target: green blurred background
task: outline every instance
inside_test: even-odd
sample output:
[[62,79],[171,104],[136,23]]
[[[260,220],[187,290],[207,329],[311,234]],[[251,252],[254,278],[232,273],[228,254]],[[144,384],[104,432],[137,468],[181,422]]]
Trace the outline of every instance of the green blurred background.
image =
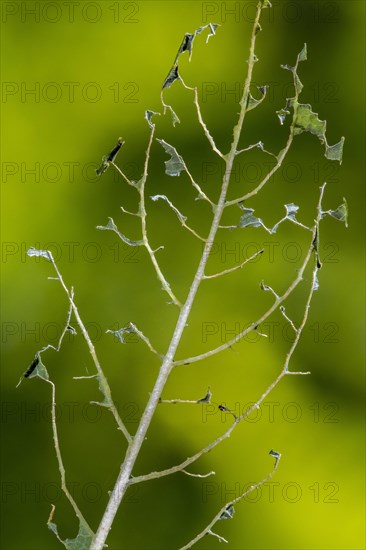
[[[221,25],[206,46],[204,36],[196,37],[191,64],[184,54],[179,65],[186,84],[199,86],[203,114],[218,147],[227,152],[238,110],[236,97],[244,77],[255,2],[219,2],[174,1],[106,2],[2,2],[2,384],[2,549],[56,549],[62,546],[45,525],[53,502],[56,506],[55,520],[62,538],[75,537],[78,526],[69,504],[61,493],[50,422],[50,387],[37,378],[14,387],[39,348],[58,339],[68,306],[59,283],[46,279],[53,274],[50,264],[24,255],[29,246],[52,249],[67,284],[74,287],[81,316],[89,328],[121,415],[133,434],[158,370],[158,361],[132,336],[123,347],[104,331],[120,328],[132,320],[162,353],[166,350],[177,316],[177,308],[169,305],[143,249],[130,250],[112,233],[95,230],[111,216],[129,238],[140,238],[137,220],[122,214],[119,206],[135,211],[137,195],[110,170],[98,179],[93,171],[121,135],[125,142],[117,162],[133,180],[140,178],[148,136],[145,109],[161,111],[159,92],[184,35],[211,21]],[[364,415],[363,398],[364,224],[364,1],[277,1],[262,17],[263,32],[258,35],[254,84],[271,84],[266,101],[247,116],[241,143],[243,148],[260,140],[276,154],[287,140],[288,122],[281,127],[275,114],[292,94],[289,72],[280,68],[281,63],[293,64],[305,41],[308,46],[308,61],[300,65],[299,75],[305,86],[301,99],[328,121],[327,138],[331,145],[346,136],[343,165],[325,160],[323,147],[314,135],[299,135],[281,171],[249,205],[270,227],[283,216],[285,202],[301,205],[299,219],[311,225],[320,184],[327,180],[324,208],[336,208],[346,196],[350,211],[349,228],[328,217],[322,223],[320,288],[313,300],[308,324],[290,368],[312,372],[311,376],[286,378],[269,396],[260,412],[241,424],[231,438],[190,468],[198,474],[214,470],[217,476],[199,480],[179,474],[135,487],[118,513],[108,540],[109,549],[169,549],[181,546],[203,529],[220,507],[242,490],[265,476],[272,466],[271,447],[284,455],[272,483],[237,506],[234,519],[216,524],[216,531],[229,540],[228,549],[364,549]],[[228,277],[203,284],[177,355],[180,359],[215,347],[257,317],[272,301],[258,286],[262,279],[281,293],[293,279],[308,246],[308,233],[284,223],[273,237],[259,229],[220,231],[209,266],[210,273],[236,265],[260,246],[267,250],[258,261]],[[94,381],[73,381],[73,376],[93,374],[93,363],[81,336],[67,338],[59,354],[50,351],[42,357],[57,388],[59,436],[68,479],[79,506],[93,529],[97,528],[126,448],[109,414],[88,403],[101,397]],[[214,402],[241,412],[260,396],[280,370],[292,339],[282,318],[276,314],[263,329],[270,337],[242,342],[234,350],[174,371],[164,392],[163,398],[199,399],[210,385]],[[211,407],[161,405],[156,414],[134,472],[140,474],[178,464],[227,428],[231,419]],[[165,94],[182,121],[173,129],[169,115],[157,119],[156,136],[175,146],[210,197],[217,198],[222,167],[208,147],[196,119],[191,94],[176,82]],[[176,295],[184,300],[202,249],[201,244],[183,230],[166,204],[147,201],[151,245],[166,247],[157,255]],[[207,235],[211,214],[207,205],[197,200],[186,175],[171,179],[163,173],[166,155],[158,143],[153,146],[147,195],[166,194],[201,234]],[[230,193],[231,198],[255,187],[272,164],[270,157],[256,150],[240,158]],[[299,323],[311,273],[307,271],[304,283],[288,301],[287,312]],[[219,540],[206,537],[196,547],[218,549]],[[237,223],[241,212],[233,208],[225,222]]]

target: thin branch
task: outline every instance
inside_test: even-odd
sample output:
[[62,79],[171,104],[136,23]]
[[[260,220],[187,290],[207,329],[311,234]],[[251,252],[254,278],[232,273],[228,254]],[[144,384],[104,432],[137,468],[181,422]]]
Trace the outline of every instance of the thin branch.
[[138,336],[147,346],[150,350],[151,352],[155,354],[161,358],[162,356],[162,354],[161,354],[157,351],[155,349],[152,345],[149,339],[144,335],[142,331],[140,331],[134,323],[130,322],[130,325],[133,330]]
[[254,485],[253,485],[240,495],[234,499],[226,503],[217,513],[208,525],[193,539],[184,546],[179,549],[182,550],[187,550],[190,548],[205,536],[209,534],[219,538],[220,542],[226,542],[228,541],[216,533],[212,531],[212,527],[219,521],[225,518],[231,518],[234,512],[233,506],[242,500],[249,494],[253,491],[256,490],[265,483],[269,481],[274,475],[278,467],[279,462],[279,458],[275,458],[274,466],[271,472],[260,481]]
[[[157,378],[133,440],[129,446],[104,514],[89,550],[102,550],[121,502],[127,489],[134,482],[131,474],[150,425],[163,390],[174,365],[173,361],[184,331],[199,287],[203,279],[207,262],[211,252],[226,203],[227,194],[239,141],[243,127],[248,103],[250,87],[254,65],[257,59],[255,55],[255,45],[257,32],[260,27],[259,22],[261,9],[268,4],[259,1],[251,37],[247,76],[245,80],[238,121],[233,131],[233,139],[229,153],[224,156],[218,151],[212,139],[208,139],[215,151],[225,160],[226,165],[219,199],[215,208],[212,223],[207,240],[186,300],[180,311],[179,315],[167,352],[164,358]],[[151,135],[146,157],[144,176],[140,185],[141,190],[145,184],[150,149],[154,128]],[[143,199],[144,193],[140,190],[142,201],[141,207],[142,219],[144,225],[146,216]],[[217,445],[225,436],[225,434],[206,447],[206,452]],[[180,467],[176,467],[176,471],[184,469],[195,460],[187,459]],[[227,432],[232,431],[238,422],[237,418]],[[146,229],[143,224],[144,239],[146,239]],[[202,456],[202,451],[195,456]],[[149,476],[143,476],[146,480]]]
[[206,478],[213,475],[216,475],[216,472],[212,471],[206,474],[196,474],[188,472],[184,470],[181,471],[181,472],[191,477],[202,478]]
[[248,258],[243,262],[239,265],[232,268],[230,268],[218,273],[210,275],[204,275],[203,279],[211,279],[215,278],[231,273],[235,271],[243,268],[243,266],[264,252],[264,249],[261,249]]
[[111,411],[116,421],[119,428],[126,438],[129,443],[131,443],[132,438],[120,417],[111,395],[111,391],[107,380],[102,369],[93,344],[85,326],[82,321],[73,297],[74,296],[73,291],[68,289],[56,264],[50,251],[48,252],[50,260],[56,272],[57,277],[68,297],[69,302],[78,324],[80,328],[88,347],[98,374],[99,387],[104,396],[106,405]]
[[[302,332],[307,320],[311,301],[316,287],[315,283],[319,269],[318,264],[318,260],[316,257],[315,266],[313,270],[312,283],[305,306],[304,315],[301,323],[297,331],[296,337],[286,356],[283,368],[279,374],[275,379],[267,388],[256,402],[244,412],[241,416],[237,417],[232,413],[234,417],[234,422],[224,433],[194,455],[188,458],[180,464],[164,470],[143,475],[131,478],[130,484],[134,484],[159,478],[176,473],[184,469],[191,464],[210,451],[230,436],[235,427],[257,409],[259,409],[261,404],[266,398],[286,375],[307,375],[311,372],[299,372],[289,371],[288,367],[293,354],[299,342]],[[314,234],[319,234],[319,225],[321,218],[321,205],[325,184],[320,189],[321,191],[317,209],[318,213],[315,221]],[[313,245],[310,252],[314,251]]]
[[238,155],[254,148],[258,148],[262,150],[264,152],[276,158],[277,160],[277,156],[273,153],[265,149],[262,141],[260,141],[236,152],[236,155]]
[[159,403],[170,404],[198,404],[209,403],[211,402],[212,394],[211,390],[209,385],[208,388],[204,397],[200,398],[197,400],[191,400],[175,399],[169,400],[159,399]]
[[[267,174],[259,184],[253,190],[234,200],[226,201],[225,207],[231,206],[243,202],[256,195],[265,185],[282,165],[283,161],[287,154],[292,144],[295,133],[295,125],[297,114],[297,101],[301,91],[296,85],[295,76],[299,61],[299,57],[298,56],[293,73],[293,81],[295,89],[295,93],[293,105],[293,115],[288,138],[284,148],[277,155],[273,155],[277,159],[277,163],[275,165]],[[240,151],[236,153],[242,152]]]
[[[257,328],[262,323],[284,302],[303,279],[304,272],[311,258],[314,249],[313,242],[317,232],[316,226],[314,226],[310,245],[304,261],[298,272],[296,277],[289,286],[282,296],[278,296],[270,308],[248,327],[239,333],[233,338],[227,342],[213,349],[198,355],[183,359],[174,361],[174,366],[185,365],[205,359],[230,348],[244,338],[249,333]],[[267,290],[272,290],[270,286]]]
[[280,306],[279,308],[283,316],[287,321],[293,329],[295,333],[297,333],[297,329],[298,330],[295,325],[291,318],[287,315],[286,311],[284,306]]
[[205,194],[199,185],[194,179],[185,162],[183,158],[183,161],[184,169],[188,176],[191,182],[193,187],[197,190],[201,199],[206,201],[210,203],[210,204],[214,209],[215,205],[214,202]]
[[52,389],[52,402],[51,411],[52,427],[54,443],[61,479],[61,487],[74,510],[74,511],[80,522],[80,523],[84,525],[92,532],[92,531],[85,519],[68,489],[66,483],[66,475],[59,444],[57,427],[56,420],[56,392],[55,385],[50,379],[42,378],[51,385]]
[[130,186],[135,187],[136,187],[136,183],[129,179],[119,167],[119,166],[114,163],[116,162],[110,162],[110,163],[115,169]]
[[194,92],[194,103],[196,108],[198,119],[200,124],[203,129],[205,135],[210,144],[213,151],[223,159],[225,159],[225,155],[218,149],[213,138],[210,133],[203,119],[199,103],[198,92],[198,87],[191,87],[185,84],[182,78],[180,77],[182,83],[185,88]]
[[180,224],[195,236],[195,237],[204,242],[206,242],[206,239],[202,237],[192,228],[186,223],[187,217],[183,215],[165,195],[155,195],[150,197],[154,201],[156,201],[160,199],[164,200],[170,207],[176,215],[179,220],[182,223]]
[[150,136],[146,152],[143,175],[141,179],[138,183],[138,189],[140,196],[140,208],[142,232],[143,242],[149,254],[158,278],[162,285],[162,289],[167,292],[174,304],[181,308],[182,306],[181,302],[176,297],[172,291],[169,284],[165,278],[155,257],[155,252],[151,247],[148,239],[146,221],[147,214],[145,204],[145,185],[147,178],[151,147],[152,146],[155,129],[155,125],[151,124],[151,129]]

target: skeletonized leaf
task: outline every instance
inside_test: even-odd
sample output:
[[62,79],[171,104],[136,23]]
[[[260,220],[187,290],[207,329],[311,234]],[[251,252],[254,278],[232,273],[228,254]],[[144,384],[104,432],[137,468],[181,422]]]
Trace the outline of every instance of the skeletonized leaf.
[[179,176],[182,170],[185,170],[185,167],[183,159],[177,152],[175,148],[167,143],[161,139],[156,139],[163,147],[167,154],[172,157],[167,161],[165,161],[166,169],[166,174],[170,176]]

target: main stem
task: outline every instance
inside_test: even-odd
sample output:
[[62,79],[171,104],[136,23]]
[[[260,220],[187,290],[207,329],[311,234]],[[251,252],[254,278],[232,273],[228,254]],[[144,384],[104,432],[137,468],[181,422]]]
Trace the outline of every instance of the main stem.
[[243,95],[240,103],[241,107],[238,122],[233,131],[233,139],[230,151],[224,158],[226,165],[220,196],[214,212],[214,216],[209,235],[206,242],[202,256],[187,297],[179,315],[169,347],[162,364],[154,387],[141,419],[137,432],[127,450],[125,458],[106,509],[96,534],[89,550],[102,550],[123,497],[129,485],[130,476],[144,440],[166,382],[173,367],[172,363],[200,284],[204,276],[205,269],[214,241],[225,206],[226,198],[236,152],[244,121],[253,69],[256,58],[254,53],[256,32],[258,27],[262,5],[259,1],[257,8],[256,18],[253,26],[248,63],[248,71],[244,86]]

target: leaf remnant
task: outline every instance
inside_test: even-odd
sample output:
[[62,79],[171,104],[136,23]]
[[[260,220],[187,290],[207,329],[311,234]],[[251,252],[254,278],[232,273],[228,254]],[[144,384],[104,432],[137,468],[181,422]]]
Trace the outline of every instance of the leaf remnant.
[[178,154],[175,148],[161,139],[156,139],[162,146],[166,152],[171,158],[167,161],[165,161],[166,169],[166,174],[174,177],[180,175],[181,171],[185,170],[185,166],[183,158]]
[[49,380],[49,376],[46,368],[44,364],[43,364],[39,353],[37,352],[32,362],[27,369],[24,374],[24,378],[31,378],[38,377],[42,379],[47,381]]
[[345,225],[348,229],[348,206],[347,202],[345,198],[343,198],[343,203],[334,210],[329,210],[325,212],[323,212],[323,216],[327,214],[340,221],[345,223]]
[[115,162],[114,161],[120,149],[124,142],[123,141],[121,137],[119,137],[117,143],[113,149],[111,150],[109,154],[103,157],[101,165],[96,170],[97,175],[100,176],[107,170],[111,162]]
[[48,260],[49,261],[51,261],[51,259],[49,251],[36,249],[33,247],[32,247],[28,249],[27,254],[30,257],[34,257],[32,256],[38,257],[42,257]]
[[24,378],[28,378],[33,372],[36,368],[39,363],[40,359],[38,354],[36,354],[36,355],[32,362],[24,374]]
[[205,29],[209,28],[209,34],[207,35],[206,44],[211,36],[215,35],[218,24],[209,23],[207,25],[200,27],[193,33],[186,33],[176,55],[175,59],[162,85],[161,94],[161,100],[164,107],[164,114],[167,107],[171,112],[173,120],[173,125],[180,122],[178,117],[170,105],[168,105],[164,102],[163,95],[164,89],[171,87],[174,82],[181,79],[179,72],[179,59],[182,54],[187,51],[189,54],[189,61],[191,60],[193,44],[195,37],[203,32]]
[[197,401],[198,405],[200,403],[210,403],[211,401],[212,393],[210,389],[210,387],[208,387],[206,394],[203,398],[201,398],[198,400]]

